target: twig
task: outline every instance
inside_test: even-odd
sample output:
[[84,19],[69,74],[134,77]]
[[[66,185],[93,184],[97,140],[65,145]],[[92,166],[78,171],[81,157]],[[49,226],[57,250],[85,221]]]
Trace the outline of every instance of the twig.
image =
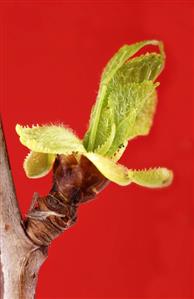
[[80,204],[95,198],[97,193],[103,189],[109,182],[88,159],[83,156],[77,161],[73,155],[65,156],[59,154],[53,167],[54,176],[53,177],[53,185],[47,196],[40,197],[37,192],[34,194],[29,211],[24,222],[22,220],[16,197],[4,136],[2,126],[0,130],[1,151],[0,149],[0,177],[1,199],[0,205],[1,229],[1,258],[3,278],[1,282],[3,291],[1,299],[33,299],[34,297],[38,273],[41,265],[47,257],[47,250],[52,240],[59,236],[62,232],[70,227],[75,223],[77,218],[76,213]]
[[30,299],[34,298],[38,272],[41,265],[47,257],[47,248],[39,247],[28,238],[23,227],[21,216],[17,201],[8,157],[2,125],[1,122],[0,131],[0,233],[1,239],[0,239],[2,275],[1,284],[1,299]]

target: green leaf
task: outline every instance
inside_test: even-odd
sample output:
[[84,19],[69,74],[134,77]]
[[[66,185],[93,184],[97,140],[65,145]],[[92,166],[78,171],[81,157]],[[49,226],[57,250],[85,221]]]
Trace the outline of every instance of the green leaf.
[[120,145],[118,149],[111,158],[112,160],[116,162],[117,161],[120,159],[128,144],[128,141],[125,141],[124,143]]
[[117,82],[118,83],[125,85],[123,84],[132,83],[140,83],[146,80],[150,80],[155,81],[163,69],[164,67],[164,57],[162,54],[154,53],[147,53],[145,54],[131,59],[126,62],[118,71],[114,76],[115,86]]
[[[116,133],[116,129],[114,121],[114,117],[113,110],[109,108],[111,107],[105,106],[103,112],[103,118],[99,121],[103,122],[101,125],[102,129],[98,131],[98,141],[99,139],[98,145],[93,151],[98,153],[101,154],[102,154],[101,146],[102,148],[103,146],[103,154],[105,157],[106,153],[110,147],[112,142],[114,139]],[[89,138],[89,132],[87,135],[87,132],[84,138],[86,143],[87,138]]]
[[128,169],[122,165],[115,162],[111,159],[100,155],[92,152],[83,154],[96,166],[96,167],[107,179],[121,186],[125,186],[131,183],[135,183],[142,186],[152,188],[165,187],[171,184],[173,177],[172,171],[165,168],[155,168],[146,170],[134,170]]
[[143,135],[147,135],[149,132],[153,122],[153,117],[155,113],[157,102],[157,94],[156,90],[153,90],[153,91],[147,99],[137,115],[137,117],[134,126],[133,131],[130,137],[129,138],[130,140],[136,137],[137,136]]
[[110,129],[110,133],[106,140],[103,144],[98,146],[98,148],[94,151],[97,153],[101,155],[105,156],[108,151],[110,148],[114,139],[116,131],[116,127],[114,123],[113,123]]
[[[151,81],[145,81],[141,83],[129,83],[123,86],[124,85],[117,84],[117,88],[116,88],[110,93],[108,103],[112,108],[114,112],[114,119],[116,126],[116,133],[111,147],[106,155],[110,157],[113,157],[115,153],[122,144],[128,140],[138,135],[143,135],[148,133],[151,125],[152,117],[150,117],[150,110],[149,113],[149,117],[147,118],[148,113],[143,113],[143,111],[147,112],[146,106],[149,106],[150,99],[153,99],[153,94],[155,91],[155,84]],[[154,113],[154,109],[151,110],[152,114]],[[143,118],[143,122],[138,120]]]
[[164,187],[168,186],[172,183],[173,177],[173,172],[170,170],[166,168],[158,167],[160,168],[156,168],[145,170],[130,170],[128,171],[128,175],[132,182],[145,187],[154,188]]
[[119,185],[123,186],[128,185],[131,181],[131,180],[128,175],[128,169],[121,165],[120,164],[116,164],[114,161],[109,158],[105,157],[95,153],[90,152],[84,154],[96,167],[105,177],[111,181],[116,183]]
[[[143,135],[148,133],[151,125],[156,103],[156,98],[154,90],[149,94],[150,100],[148,98],[143,85],[141,89],[145,92],[144,97],[148,100],[141,106],[142,110],[138,112],[138,115],[134,115],[135,108],[129,104],[134,102],[127,92],[127,88],[131,89],[131,83],[140,83],[136,85],[139,91],[141,84],[148,80],[154,81],[164,67],[164,57],[165,57],[162,43],[157,41],[144,41],[130,46],[126,45],[119,50],[108,63],[103,72],[100,84],[97,100],[95,105],[92,110],[89,128],[84,138],[84,142],[85,148],[89,151],[94,151],[98,152],[98,148],[104,144],[105,144],[110,135],[111,127],[115,122],[116,127],[115,140],[122,139],[117,135],[120,135],[121,127],[118,130],[118,121],[117,112],[115,109],[116,106],[120,106],[119,114],[122,116],[122,109],[125,110],[126,106],[131,107],[130,114],[134,116],[135,121],[134,123],[128,113],[128,121],[126,114],[123,112],[123,120],[120,116],[119,122],[123,122],[125,125],[124,131],[128,125],[129,126],[127,130],[133,132],[127,139],[122,140],[120,144],[116,143],[112,147],[111,151],[104,152],[103,155],[113,157],[123,143],[126,144],[127,140],[138,135]],[[152,53],[129,59],[133,55],[143,47],[150,44],[159,46],[161,54]],[[123,99],[122,104],[118,105],[121,98]],[[142,122],[142,114],[144,121]],[[123,103],[125,106],[121,107]],[[141,123],[143,124],[141,128]]]
[[151,45],[158,46],[163,57],[164,57],[163,45],[162,42],[155,40],[145,40],[147,41],[143,41],[130,45],[125,45],[119,49],[119,50],[111,59],[106,66],[102,74],[101,83],[107,84],[114,76],[119,69],[124,65],[127,60],[139,51],[139,50],[148,45]]
[[16,127],[16,131],[20,137],[21,143],[33,151],[42,153],[59,154],[70,154],[73,152],[77,152],[81,153],[86,152],[81,141],[71,130],[66,128],[62,126],[51,125],[39,126],[34,126],[31,128],[27,127],[23,127],[17,124]]
[[52,154],[39,153],[31,151],[28,155],[24,161],[24,169],[27,177],[32,178],[39,178],[44,176],[48,174],[52,168],[56,155]]

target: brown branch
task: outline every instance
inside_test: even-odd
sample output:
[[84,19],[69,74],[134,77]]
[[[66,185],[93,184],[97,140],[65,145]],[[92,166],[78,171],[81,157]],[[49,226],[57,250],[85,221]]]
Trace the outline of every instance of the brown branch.
[[75,155],[63,156],[65,155],[58,155],[55,161],[53,169],[53,185],[50,192],[47,196],[41,197],[35,192],[30,209],[24,222],[22,221],[16,198],[14,186],[2,127],[0,129],[0,160],[0,176],[1,200],[0,204],[1,232],[1,258],[3,278],[1,281],[3,292],[2,299],[33,299],[34,297],[38,273],[41,265],[47,257],[47,249],[52,240],[74,224],[77,218],[76,213],[79,205],[96,197],[96,194],[102,190],[109,182],[96,168],[88,159],[83,156],[79,157]]
[[22,221],[17,201],[8,157],[2,125],[1,123],[0,132],[0,220],[1,252],[1,261],[3,278],[1,280],[2,287],[1,298],[6,299],[30,299],[34,298],[36,284],[38,271],[41,265],[47,256],[46,252],[36,245],[27,237],[22,225]]

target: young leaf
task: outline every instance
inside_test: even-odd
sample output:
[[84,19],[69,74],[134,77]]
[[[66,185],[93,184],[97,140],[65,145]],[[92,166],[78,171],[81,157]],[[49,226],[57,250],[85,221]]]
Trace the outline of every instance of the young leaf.
[[95,153],[90,152],[84,154],[96,167],[105,177],[111,181],[116,183],[119,185],[123,186],[128,185],[131,181],[131,180],[128,175],[128,169],[123,166],[119,164],[117,164],[112,160],[111,159],[100,155]]
[[[103,118],[100,119],[100,125],[99,125],[102,129],[101,128],[98,132],[97,138],[98,136],[98,145],[94,150],[94,152],[101,154],[102,154],[102,149],[100,148],[103,148],[103,155],[106,156],[106,152],[107,152],[111,145],[111,143],[114,139],[116,133],[116,129],[114,121],[114,116],[113,111],[109,106],[105,106],[103,109]],[[89,138],[89,134],[86,133],[84,139],[86,143],[88,138]],[[108,148],[107,146],[108,144]]]
[[27,127],[23,127],[17,124],[16,127],[16,131],[20,137],[20,142],[31,150],[37,152],[55,154],[70,154],[73,152],[77,152],[81,153],[86,151],[85,150],[81,141],[71,130],[66,128],[62,126],[51,125],[39,126],[34,126],[31,128]]
[[[155,93],[155,84],[151,81],[145,81],[141,83],[129,83],[124,85],[120,84],[117,84],[117,88],[115,88],[109,95],[108,103],[112,108],[114,112],[116,128],[116,133],[111,147],[106,155],[112,157],[121,145],[128,140],[134,137],[134,136],[146,134],[148,133],[151,125],[152,117],[150,119],[150,111],[151,111],[153,115],[154,109],[150,110],[146,108],[146,107],[150,106],[150,102],[153,98],[153,93]],[[143,122],[139,121],[139,117],[141,120],[143,114]],[[152,105],[152,108],[156,105]]]
[[[123,128],[121,125],[120,128],[120,134],[117,133],[117,139],[115,143],[115,148],[113,143],[112,148],[106,155],[111,157],[114,161],[118,161],[121,157],[125,150],[128,144],[128,140],[130,140],[140,135],[147,135],[152,125],[152,124],[157,102],[157,92],[154,90],[152,94],[148,97],[138,114],[135,110],[123,123]],[[125,127],[130,128],[132,129],[129,138],[122,143],[118,142],[119,138],[122,137],[122,130],[123,132],[123,137],[126,134]],[[117,150],[118,143],[119,145],[118,149]],[[119,131],[118,129],[117,132]]]
[[118,149],[111,158],[112,160],[116,162],[117,161],[120,159],[128,144],[128,141],[125,141],[124,143],[120,145]]
[[114,123],[113,123],[110,129],[111,129],[110,133],[106,140],[103,144],[98,146],[98,148],[94,151],[97,153],[103,156],[107,155],[106,154],[109,150],[111,146],[115,136],[116,131],[116,127]]
[[106,84],[112,79],[117,71],[123,66],[125,62],[142,48],[148,45],[160,46],[159,47],[160,51],[163,56],[164,56],[163,46],[162,42],[155,40],[145,40],[147,41],[143,41],[130,45],[125,45],[119,49],[119,50],[111,59],[106,66],[102,74],[101,83]]
[[164,57],[162,54],[154,53],[147,53],[145,54],[131,59],[126,62],[118,71],[115,75],[114,78],[114,84],[118,83],[122,84],[133,83],[140,83],[146,80],[150,80],[155,81],[163,69],[164,67]]
[[125,186],[133,182],[139,185],[146,187],[152,188],[165,187],[171,184],[173,177],[172,171],[165,168],[156,168],[145,170],[134,170],[128,169],[122,165],[114,162],[112,159],[93,153],[85,153],[84,155],[88,158],[105,177],[109,180],[121,186]]
[[[161,71],[164,65],[164,53],[162,43],[157,41],[145,41],[129,46],[123,46],[113,57],[107,65],[102,75],[98,96],[90,118],[90,126],[84,138],[84,145],[88,151],[96,151],[99,146],[105,143],[110,133],[111,124],[115,122],[115,110],[113,111],[109,101],[110,97],[116,92],[119,84],[121,86],[120,90],[125,89],[129,86],[129,83],[141,83],[147,80],[155,80]],[[128,59],[143,47],[150,44],[157,45],[160,47],[161,54],[152,53],[143,55],[139,57],[128,60]],[[152,121],[153,113],[149,113],[145,116],[150,119],[145,120],[149,126],[146,131],[148,131]],[[139,121],[137,127],[137,136],[139,131],[145,131],[145,129],[140,129],[140,125],[141,121]],[[153,96],[150,94],[151,99],[148,103],[153,103],[153,107],[155,107],[155,101],[153,101]],[[117,138],[118,131],[116,126],[115,138]],[[136,126],[130,120],[129,125]],[[110,151],[104,154],[110,157]],[[113,100],[119,102],[119,101],[115,96]],[[150,107],[149,111],[154,111],[154,109]],[[118,151],[115,144],[115,152],[113,154]],[[135,118],[138,120],[141,116]],[[145,107],[143,110],[148,111]],[[128,140],[124,140],[125,144]],[[117,145],[119,146],[123,143]],[[129,102],[130,98],[128,98]]]
[[173,179],[173,173],[172,171],[167,169],[168,168],[164,168],[158,167],[160,168],[156,168],[145,170],[130,170],[128,171],[128,175],[132,182],[145,187],[154,188],[165,187],[171,184],[171,183]]
[[44,176],[48,174],[52,168],[56,155],[52,154],[43,153],[39,153],[31,151],[28,155],[24,161],[24,169],[27,177],[32,178],[39,178]]

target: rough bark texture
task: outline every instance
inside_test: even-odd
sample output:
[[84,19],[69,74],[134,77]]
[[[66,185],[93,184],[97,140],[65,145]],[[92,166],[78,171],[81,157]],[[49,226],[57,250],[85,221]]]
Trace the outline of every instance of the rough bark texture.
[[65,230],[75,223],[77,216],[77,210],[80,204],[95,198],[96,194],[104,188],[109,183],[88,159],[82,156],[79,158],[73,155],[68,156],[58,155],[53,168],[53,185],[50,192],[47,196],[41,197],[36,192],[33,197],[31,207],[25,220],[22,220],[18,206],[13,183],[2,127],[0,129],[0,192],[0,216],[1,224],[0,228],[1,238],[1,263],[2,267],[1,290],[1,299],[34,299],[35,291],[39,269],[47,257],[47,250],[50,242]]

